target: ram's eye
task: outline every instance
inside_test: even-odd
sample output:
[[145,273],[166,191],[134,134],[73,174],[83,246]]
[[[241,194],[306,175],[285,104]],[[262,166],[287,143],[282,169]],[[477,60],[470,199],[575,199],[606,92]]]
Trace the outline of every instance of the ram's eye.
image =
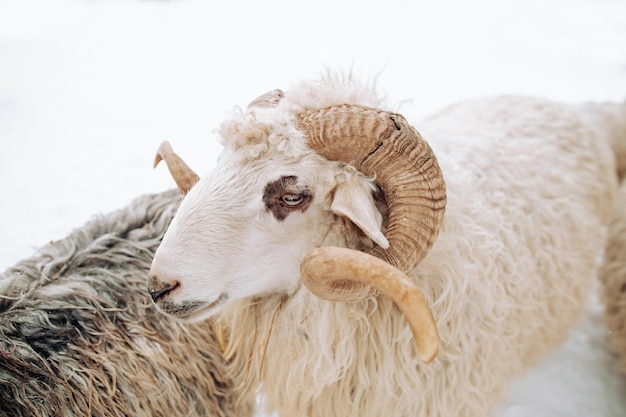
[[285,204],[289,206],[296,206],[300,204],[304,201],[304,198],[302,194],[285,194],[281,196],[281,201]]
[[266,210],[272,213],[278,221],[282,221],[290,214],[297,211],[303,212],[307,210],[313,197],[309,188],[305,185],[300,184],[296,176],[283,176],[278,179],[270,182],[265,186],[262,199]]

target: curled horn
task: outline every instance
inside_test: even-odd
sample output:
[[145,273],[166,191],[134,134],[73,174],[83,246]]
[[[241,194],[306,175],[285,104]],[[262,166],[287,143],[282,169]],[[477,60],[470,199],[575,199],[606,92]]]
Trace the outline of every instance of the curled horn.
[[374,176],[384,195],[389,209],[389,217],[386,236],[390,245],[387,250],[377,246],[366,252],[384,260],[404,272],[410,272],[425,257],[436,239],[443,219],[446,201],[445,183],[436,158],[429,145],[411,125],[401,115],[380,110],[356,105],[342,105],[307,111],[299,115],[295,126],[304,133],[308,141],[308,146],[327,159],[349,163],[368,176]]
[[163,141],[159,147],[153,165],[155,168],[161,160],[165,161],[171,174],[180,190],[185,195],[198,182],[199,178],[197,174],[174,152],[168,141]]
[[374,176],[384,195],[389,209],[389,216],[386,236],[390,246],[386,249],[376,246],[363,252],[350,249],[329,247],[315,249],[305,256],[301,264],[301,279],[310,291],[321,298],[336,301],[357,301],[379,291],[392,299],[409,323],[421,358],[429,363],[438,352],[438,335],[432,314],[424,297],[416,285],[406,274],[417,266],[424,258],[437,238],[443,219],[446,201],[445,183],[435,155],[420,135],[401,115],[356,105],[341,105],[303,112],[296,118],[296,126],[307,138],[309,147],[327,159],[349,163],[368,176]]

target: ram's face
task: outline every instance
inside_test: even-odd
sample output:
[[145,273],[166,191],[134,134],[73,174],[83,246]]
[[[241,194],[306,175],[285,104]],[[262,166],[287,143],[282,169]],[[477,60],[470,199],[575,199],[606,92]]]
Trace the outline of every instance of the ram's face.
[[318,164],[296,164],[280,159],[257,160],[249,164],[228,152],[221,157],[217,167],[194,187],[184,199],[154,258],[149,286],[165,291],[154,299],[163,311],[181,318],[201,319],[216,312],[229,301],[263,293],[280,291],[291,292],[297,287],[299,278],[299,262],[303,255],[313,248],[321,245],[333,219],[332,213],[328,210],[332,173],[329,169],[320,170]]
[[[445,204],[445,185],[436,160],[429,146],[401,115],[353,104],[293,111],[288,104],[281,108],[282,91],[276,90],[252,102],[248,111],[223,124],[220,132],[225,149],[214,171],[198,182],[197,177],[173,152],[168,144],[160,149],[157,160],[165,159],[183,194],[188,192],[155,255],[147,283],[151,297],[162,311],[182,319],[199,320],[212,315],[234,300],[270,293],[292,293],[303,282],[310,291],[322,298],[339,301],[358,300],[373,294],[372,287],[405,304],[400,310],[413,311],[416,305],[428,313],[418,289],[404,274],[420,262],[433,244],[442,221]],[[436,344],[429,343],[420,353],[432,360]],[[429,314],[429,335],[437,334]],[[341,249],[332,246],[346,246],[360,250]]]

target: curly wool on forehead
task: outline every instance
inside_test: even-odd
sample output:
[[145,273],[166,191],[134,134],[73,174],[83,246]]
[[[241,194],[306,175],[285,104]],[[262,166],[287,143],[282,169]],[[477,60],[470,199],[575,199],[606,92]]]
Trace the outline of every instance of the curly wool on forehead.
[[269,152],[289,159],[298,157],[310,151],[306,145],[306,141],[302,133],[295,129],[290,121],[284,114],[274,111],[270,114],[266,112],[248,111],[244,112],[238,109],[231,119],[223,122],[219,129],[220,141],[223,146],[239,155],[244,159],[256,159],[265,155]]
[[248,159],[256,159],[269,152],[288,158],[298,158],[310,151],[306,144],[306,139],[301,132],[295,129],[293,122],[298,114],[306,110],[344,104],[356,104],[371,107],[382,107],[384,100],[377,96],[374,82],[362,82],[350,75],[340,75],[326,74],[317,80],[302,82],[288,90],[275,107],[267,108],[252,106],[245,110],[239,107],[233,111],[232,118],[223,122],[218,131],[222,145]]

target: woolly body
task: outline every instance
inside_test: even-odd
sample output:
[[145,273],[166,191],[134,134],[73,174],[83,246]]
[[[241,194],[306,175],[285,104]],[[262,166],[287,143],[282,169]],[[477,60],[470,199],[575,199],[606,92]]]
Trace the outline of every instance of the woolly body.
[[[345,180],[374,190],[373,182],[345,164],[325,160],[308,149],[302,134],[293,128],[293,118],[300,110],[346,103],[380,107],[382,103],[372,92],[371,86],[360,87],[355,81],[327,77],[319,83],[304,83],[287,92],[276,108],[239,111],[219,129],[225,149],[216,169],[190,191],[156,255],[153,269],[158,275],[166,272],[182,279],[178,299],[213,300],[228,292],[230,299],[211,311],[197,314],[196,321],[215,313],[232,329],[231,348],[241,354],[234,365],[244,389],[253,390],[260,381],[268,409],[284,416],[485,416],[503,397],[508,382],[561,342],[582,311],[595,274],[616,186],[615,131],[626,131],[625,111],[617,106],[601,105],[569,106],[532,98],[508,97],[472,101],[456,105],[416,126],[437,155],[447,186],[448,203],[442,231],[427,257],[410,273],[431,304],[441,339],[440,353],[432,364],[421,363],[405,320],[389,300],[381,297],[353,303],[336,303],[318,299],[299,283],[298,264],[302,255],[314,247],[328,245],[358,248],[372,243],[355,225],[330,211],[335,186]],[[318,196],[306,213],[293,214],[278,224],[262,207],[259,191],[267,180],[285,174],[297,175]]]
[[178,206],[181,194],[176,191],[139,198],[127,208],[95,219],[66,238],[46,246],[33,258],[22,261],[0,276],[0,415],[7,416],[156,416],[252,416],[252,403],[237,403],[232,390],[233,384],[211,323],[189,325],[164,317],[155,310],[145,291],[145,279],[153,254]]
[[626,181],[624,181],[619,190],[614,210],[609,225],[609,235],[603,264],[600,273],[600,279],[602,283],[602,299],[606,307],[605,314],[605,322],[610,333],[609,338],[609,348],[621,358],[621,371],[626,375]]

